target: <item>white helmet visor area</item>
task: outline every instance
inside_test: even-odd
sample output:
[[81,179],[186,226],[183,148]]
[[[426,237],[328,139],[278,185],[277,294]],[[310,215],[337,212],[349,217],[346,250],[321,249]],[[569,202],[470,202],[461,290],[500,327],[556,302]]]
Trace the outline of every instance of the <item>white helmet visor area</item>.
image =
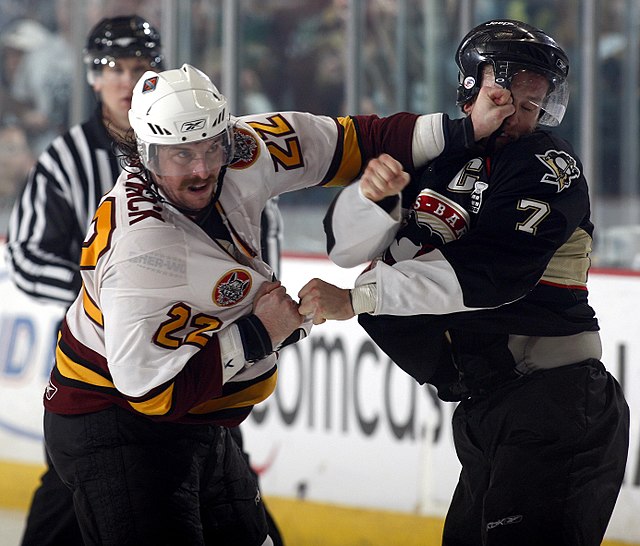
[[139,140],[138,145],[140,156],[145,167],[153,173],[159,176],[189,176],[197,174],[218,172],[222,166],[228,165],[233,160],[233,140],[229,129],[225,129],[222,133],[207,139],[179,144],[164,145],[160,144],[150,144]]

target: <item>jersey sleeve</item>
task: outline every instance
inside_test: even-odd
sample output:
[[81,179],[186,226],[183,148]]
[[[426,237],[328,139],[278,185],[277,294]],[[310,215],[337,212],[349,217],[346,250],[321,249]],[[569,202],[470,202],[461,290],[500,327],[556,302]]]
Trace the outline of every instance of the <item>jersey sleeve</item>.
[[402,218],[399,198],[389,197],[389,210],[366,198],[360,190],[360,184],[354,184],[341,191],[331,204],[324,218],[324,226],[328,255],[333,262],[342,267],[355,267],[371,260],[380,255],[390,245],[399,226]]
[[[340,192],[325,215],[324,224],[328,254],[335,263],[343,267],[353,267],[375,258],[389,245],[402,221],[402,207],[410,205],[405,196],[389,197],[378,204],[366,199],[353,185]],[[393,136],[396,131],[403,133],[399,127],[407,125],[410,121],[402,114],[388,118],[355,118],[365,131],[376,135],[367,151],[369,158],[386,152],[398,159],[415,182],[419,177],[413,168],[423,166],[441,154],[472,157],[478,149],[473,139],[473,129],[470,118],[451,119],[445,114],[421,115],[415,121],[411,147],[397,145],[403,141],[396,141]]]
[[97,268],[95,275],[100,300],[99,304],[103,323],[106,358],[114,384],[121,393],[132,400],[143,396],[146,401],[151,393],[160,388],[166,391],[171,385],[172,411],[178,411],[182,399],[191,406],[199,400],[198,391],[203,398],[219,395],[222,384],[222,366],[218,342],[214,333],[222,328],[222,320],[213,314],[204,312],[201,300],[194,298],[190,280],[192,275],[187,246],[180,230],[152,229],[139,231],[122,240],[107,261],[107,269]]
[[81,248],[88,225],[103,194],[112,188],[121,170],[118,159],[112,152],[110,140],[101,120],[101,111],[98,107],[92,116],[82,124],[71,127],[68,132],[56,138],[39,157],[26,179],[24,188],[15,202],[8,231],[7,257],[13,280],[17,287],[32,297],[68,306],[75,298],[81,286],[79,267]]
[[[375,116],[359,116],[334,118],[301,112],[278,112],[241,117],[235,128],[237,149],[240,141],[244,156],[230,166],[231,170],[255,168],[260,164],[261,186],[265,186],[271,196],[313,186],[331,187],[348,185],[360,176],[368,160],[384,152],[398,158],[408,170],[413,170],[412,154],[412,138],[417,115],[404,113],[382,118]],[[271,164],[270,170],[264,169],[264,158],[259,157],[258,150],[265,150]],[[256,144],[256,139],[262,140],[262,144]]]
[[[88,293],[97,294],[95,322],[102,323],[104,343],[104,363],[117,391],[137,411],[157,420],[180,420],[200,406],[214,407],[218,399],[223,407],[233,398],[241,406],[266,397],[272,390],[276,356],[271,350],[248,357],[242,336],[233,331],[239,320],[251,315],[253,296],[265,279],[260,273],[226,259],[222,261],[208,241],[198,241],[195,227],[187,223],[184,228],[168,228],[158,221],[157,226],[133,230],[117,241],[98,261],[93,273],[86,278],[94,284],[87,287]],[[297,337],[306,335],[303,329]]]
[[81,242],[84,235],[75,221],[75,207],[64,178],[65,174],[52,157],[48,154],[39,160],[29,174],[26,183],[13,208],[8,231],[7,256],[13,280],[17,287],[31,296],[68,305],[75,299],[81,284],[78,264]]

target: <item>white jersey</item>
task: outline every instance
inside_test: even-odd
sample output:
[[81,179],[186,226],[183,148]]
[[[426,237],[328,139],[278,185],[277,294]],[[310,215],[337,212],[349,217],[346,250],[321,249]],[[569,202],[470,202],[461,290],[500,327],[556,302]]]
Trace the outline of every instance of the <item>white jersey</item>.
[[[93,412],[113,404],[159,419],[181,422],[212,422],[231,425],[243,420],[253,405],[265,399],[275,389],[277,351],[256,362],[246,362],[234,321],[251,314],[255,293],[264,282],[272,279],[272,270],[260,258],[260,227],[262,210],[269,199],[285,192],[317,185],[344,185],[358,176],[366,159],[379,150],[397,153],[394,147],[402,145],[409,150],[415,117],[405,115],[393,125],[399,137],[387,149],[375,144],[384,138],[384,118],[334,118],[289,112],[238,119],[234,126],[236,150],[233,163],[226,170],[216,207],[234,243],[215,240],[188,217],[150,191],[140,173],[123,171],[114,188],[101,200],[83,246],[81,265],[83,288],[65,317],[56,353],[56,364],[44,397],[47,410],[65,414]],[[301,337],[311,328],[306,322]]]

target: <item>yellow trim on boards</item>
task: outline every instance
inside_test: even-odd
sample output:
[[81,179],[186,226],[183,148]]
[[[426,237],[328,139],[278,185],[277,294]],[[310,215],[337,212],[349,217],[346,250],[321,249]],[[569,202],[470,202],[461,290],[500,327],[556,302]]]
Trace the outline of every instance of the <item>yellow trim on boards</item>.
[[[281,530],[285,543],[300,546],[387,546],[391,544],[401,544],[405,546],[440,546],[443,520],[439,518],[420,516],[397,512],[356,508],[289,498],[266,496],[265,502]],[[0,461],[0,509],[10,509],[27,510],[34,490],[37,486],[44,468],[40,465],[4,461]],[[635,544],[606,540],[602,546],[640,546]]]
[[40,477],[45,468],[41,465],[4,461],[0,461],[0,508],[7,509],[19,509],[24,510],[28,509],[33,492],[38,485]]

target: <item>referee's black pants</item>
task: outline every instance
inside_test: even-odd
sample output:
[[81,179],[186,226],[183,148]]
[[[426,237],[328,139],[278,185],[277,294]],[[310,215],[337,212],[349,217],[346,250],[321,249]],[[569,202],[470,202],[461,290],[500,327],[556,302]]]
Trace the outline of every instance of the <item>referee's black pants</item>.
[[47,453],[46,455],[46,469],[40,480],[40,484],[34,493],[29,510],[20,546],[84,546],[74,509],[71,491],[62,481],[55,470]]

